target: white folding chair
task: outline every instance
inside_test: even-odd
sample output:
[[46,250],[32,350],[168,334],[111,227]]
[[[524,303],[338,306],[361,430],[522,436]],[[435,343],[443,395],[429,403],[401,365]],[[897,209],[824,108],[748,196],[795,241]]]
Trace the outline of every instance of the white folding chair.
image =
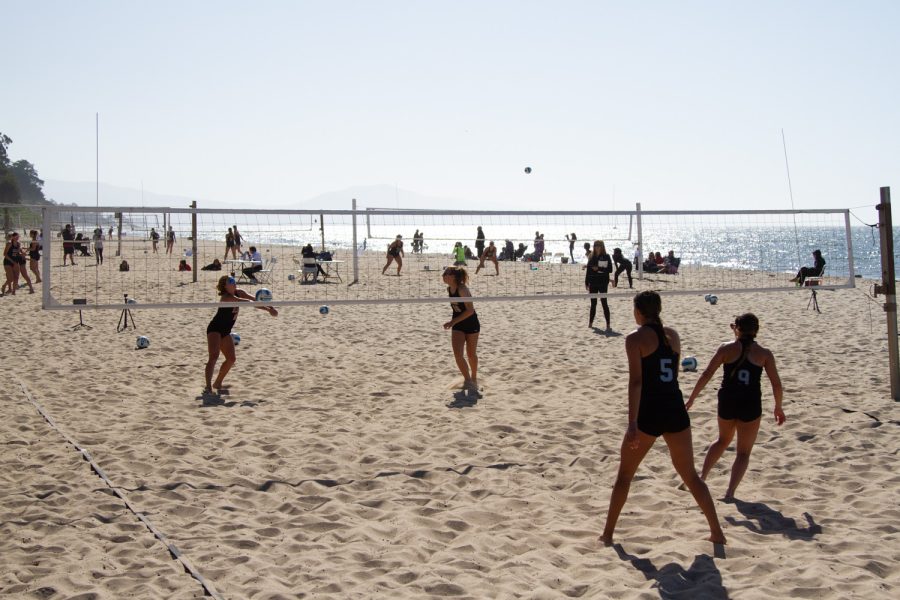
[[312,274],[313,284],[317,283],[318,273],[318,265],[316,259],[312,257],[305,257],[301,259],[302,261],[302,266],[301,270],[303,281],[308,281],[308,276]]

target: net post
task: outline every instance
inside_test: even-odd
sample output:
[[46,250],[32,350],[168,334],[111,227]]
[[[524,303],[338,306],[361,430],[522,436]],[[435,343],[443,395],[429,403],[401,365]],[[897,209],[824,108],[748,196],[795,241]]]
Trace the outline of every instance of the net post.
[[321,244],[321,252],[326,252],[325,243],[324,220],[324,214],[320,212],[320,222]]
[[884,309],[887,319],[887,337],[888,344],[891,394],[895,401],[900,401],[900,352],[898,352],[898,341],[897,314],[892,222],[890,195],[890,187],[881,187],[880,192],[880,204],[876,206],[879,214],[880,245],[882,264],[882,282],[881,286],[876,287],[876,291],[881,291],[885,297]]
[[[352,240],[353,262],[353,277],[352,284],[357,284],[359,275],[358,251],[357,234],[357,202],[354,197],[352,200]],[[368,225],[368,214],[367,216],[367,227]]]
[[848,286],[851,288],[855,288],[855,267],[853,254],[852,235],[850,220],[850,211],[846,210],[844,213],[846,238],[848,257]]
[[51,216],[51,208],[45,207],[42,210],[42,228],[41,238],[42,254],[41,258],[42,280],[42,309],[46,309],[50,306],[51,296],[51,258],[50,247],[52,219]]
[[191,206],[192,210],[191,217],[192,260],[192,281],[196,284],[198,276],[198,250],[197,237],[198,233],[197,228],[197,215],[196,211],[197,205],[197,201],[192,201]]
[[643,280],[643,258],[642,235],[641,205],[639,201],[636,205],[636,227],[637,231],[638,263],[635,267],[637,268],[638,280]]
[[117,217],[117,248],[116,255],[117,257],[121,256],[122,248],[122,236],[123,214],[122,210],[121,210],[114,215]]

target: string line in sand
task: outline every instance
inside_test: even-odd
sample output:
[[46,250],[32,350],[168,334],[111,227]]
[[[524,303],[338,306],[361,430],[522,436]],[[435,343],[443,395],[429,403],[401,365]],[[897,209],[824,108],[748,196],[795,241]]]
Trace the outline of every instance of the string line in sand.
[[89,464],[91,468],[115,495],[122,500],[128,510],[133,513],[166,548],[173,558],[181,563],[187,573],[200,583],[206,594],[217,600],[224,600],[224,598],[187,558],[175,544],[171,543],[165,535],[141,512],[131,503],[119,487],[115,486],[106,474],[95,461],[89,452],[57,425],[52,417],[34,398],[24,383],[18,377],[14,376],[26,398],[35,408],[53,429],[68,443],[76,449]]

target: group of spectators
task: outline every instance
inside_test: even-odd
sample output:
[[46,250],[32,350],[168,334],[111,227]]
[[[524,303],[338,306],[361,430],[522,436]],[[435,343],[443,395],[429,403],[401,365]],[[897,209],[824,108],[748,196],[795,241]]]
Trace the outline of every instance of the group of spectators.
[[671,249],[666,257],[662,257],[660,252],[649,252],[647,260],[642,263],[643,272],[654,273],[677,274],[680,263],[680,258],[676,257]]

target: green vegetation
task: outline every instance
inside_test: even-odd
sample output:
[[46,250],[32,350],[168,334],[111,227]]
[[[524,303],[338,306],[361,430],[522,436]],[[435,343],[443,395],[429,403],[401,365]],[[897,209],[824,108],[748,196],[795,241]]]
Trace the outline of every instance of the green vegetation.
[[8,147],[13,143],[12,139],[0,132],[0,203],[2,207],[3,231],[9,231],[13,223],[32,223],[39,222],[40,218],[39,213],[33,209],[25,208],[29,206],[51,204],[56,204],[51,200],[47,200],[44,195],[43,190],[44,181],[40,178],[33,164],[26,160],[11,161],[8,154]]

